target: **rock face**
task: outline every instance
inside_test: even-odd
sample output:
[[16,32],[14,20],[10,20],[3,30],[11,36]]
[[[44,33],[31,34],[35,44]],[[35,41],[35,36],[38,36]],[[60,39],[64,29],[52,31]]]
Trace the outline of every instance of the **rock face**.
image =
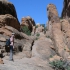
[[43,32],[44,34],[44,27],[39,24],[35,26],[37,26],[35,33],[37,33],[35,34]]
[[[39,24],[35,28],[35,23],[33,19],[32,18],[28,16],[29,17],[22,18],[22,22],[21,27],[23,26],[27,26],[32,32],[32,36],[27,36],[27,35],[23,33],[18,31],[16,26],[17,25],[17,21],[16,18],[11,15],[7,14],[3,15],[0,15],[0,49],[1,53],[0,58],[3,55],[4,58],[1,59],[0,60],[0,65],[1,63],[0,68],[2,70],[24,70],[22,69],[27,70],[52,70],[54,69],[50,66],[49,62],[55,61],[58,60],[67,60],[65,61],[70,62],[70,23],[70,19],[66,20],[68,19],[63,19],[61,20],[58,15],[57,9],[56,9],[55,5],[51,4],[49,4],[47,8],[48,13],[48,17],[49,21],[48,22],[46,34],[45,35],[44,28],[44,27]],[[13,55],[14,61],[15,62],[10,61],[12,62],[9,61],[9,56],[6,56],[6,53],[3,52],[6,52],[6,51],[4,51],[6,46],[5,45],[6,40],[8,39],[12,32],[16,33],[15,34],[14,47],[15,47],[14,49],[14,53],[17,53]],[[13,21],[14,22],[15,22],[16,25],[14,25]],[[8,49],[7,48],[7,52],[9,52],[8,50],[10,49]],[[2,65],[3,62],[4,60],[4,65]],[[66,65],[68,65],[67,63]],[[5,54],[5,57],[4,56]],[[3,61],[2,60],[3,59]]]
[[[0,0],[0,15],[10,14],[11,15],[17,19],[17,21],[18,21],[16,11],[14,5],[6,0]],[[19,23],[20,22],[18,22],[18,23]]]
[[57,23],[59,22],[58,14],[56,8],[57,7],[52,4],[49,4],[47,8],[49,21]]
[[52,56],[55,55],[55,51],[51,49],[53,48],[51,48],[53,45],[53,43],[50,38],[42,37],[42,36],[36,41],[35,42],[33,46],[32,53],[32,57],[38,57],[44,60],[48,60],[50,58],[51,54]]
[[69,20],[63,19],[61,21],[62,30],[65,38],[65,42],[68,47],[69,49],[70,47],[70,23],[67,21]]
[[4,14],[6,15],[0,15],[0,27],[5,26],[6,25],[11,26],[18,30],[20,30],[20,26],[16,18],[9,14]]
[[27,26],[32,33],[33,27],[34,25],[35,27],[35,21],[29,16],[22,18],[21,23],[21,28],[23,26]]
[[[61,25],[60,21],[56,7],[52,4],[49,4],[47,9],[48,11],[48,16],[50,17],[48,17],[52,24],[52,33],[53,37],[54,45],[56,49],[56,52],[61,56],[65,58],[67,58],[69,55],[69,53],[67,52],[68,47],[64,40],[65,40],[65,36],[64,38],[63,33],[61,30]],[[66,51],[64,50],[65,48],[66,50]],[[54,9],[54,10],[53,11],[53,9]]]
[[62,13],[62,18],[69,18],[70,16],[70,0],[64,0],[64,7]]
[[52,34],[52,25],[51,21],[48,21],[47,24],[47,28],[46,35],[48,38],[48,35],[51,39],[53,37]]
[[[20,30],[20,24],[17,17],[16,11],[14,5],[6,0],[0,0],[0,14],[1,16],[0,16],[0,20],[1,20],[1,17],[4,21],[3,23],[13,27],[17,29]],[[6,15],[6,14],[10,14],[10,15]],[[0,21],[1,24],[2,22]],[[5,21],[6,23],[4,23]],[[2,16],[3,15],[3,16]],[[5,16],[4,15],[5,15]],[[12,15],[12,16],[11,15]],[[0,27],[1,27],[1,26]]]
[[[23,33],[18,31],[18,30],[12,27],[9,26],[2,27],[0,28],[0,46],[1,46],[0,50],[4,49],[5,50],[6,49],[6,52],[9,52],[9,48],[6,48],[5,44],[6,45],[6,40],[9,39],[9,36],[11,36],[11,34],[13,32],[15,33],[15,40],[14,41],[15,41],[14,46],[15,48],[14,48],[14,51],[16,54],[17,52],[22,52],[23,51],[24,53],[23,54],[24,54],[23,57],[31,57],[31,47],[32,47],[32,42],[34,41],[30,37]],[[5,49],[4,48],[5,48]],[[27,54],[28,53],[28,54]]]

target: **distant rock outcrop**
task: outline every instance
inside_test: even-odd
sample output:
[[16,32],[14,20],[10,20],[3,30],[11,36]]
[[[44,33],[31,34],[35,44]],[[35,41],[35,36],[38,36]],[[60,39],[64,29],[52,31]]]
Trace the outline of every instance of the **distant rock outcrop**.
[[29,16],[22,18],[21,23],[21,28],[23,26],[27,26],[32,33],[33,27],[34,25],[35,27],[35,21]]
[[6,0],[0,0],[0,15],[10,14],[11,15],[17,19],[18,23],[18,25],[20,25],[17,17],[16,11],[14,5]]
[[64,0],[64,7],[62,13],[62,18],[69,18],[70,16],[70,0]]

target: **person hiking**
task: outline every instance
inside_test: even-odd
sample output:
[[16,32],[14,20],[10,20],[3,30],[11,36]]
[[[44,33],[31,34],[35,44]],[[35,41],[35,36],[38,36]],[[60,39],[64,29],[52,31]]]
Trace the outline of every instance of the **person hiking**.
[[10,38],[10,61],[14,61],[13,58],[13,53],[14,45],[14,41],[15,33],[12,33],[11,37]]

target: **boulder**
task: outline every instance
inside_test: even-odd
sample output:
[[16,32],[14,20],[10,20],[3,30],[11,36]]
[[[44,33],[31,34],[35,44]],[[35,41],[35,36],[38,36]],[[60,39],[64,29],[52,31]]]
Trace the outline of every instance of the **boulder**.
[[0,15],[0,28],[3,26],[7,25],[13,27],[18,30],[20,30],[20,26],[16,18],[9,14],[5,14],[7,15]]
[[17,58],[14,62],[9,61],[4,59],[5,62],[4,63],[6,64],[2,65],[1,63],[0,68],[2,70],[16,70],[14,69],[19,70],[24,70],[22,69],[27,70],[53,70],[49,65],[48,61],[43,61],[42,59],[38,58],[29,58],[31,59],[27,58],[23,58],[18,60]]
[[55,51],[50,47],[53,46],[54,46],[51,40],[50,42],[50,39],[45,37],[40,37],[39,39],[35,41],[33,46],[32,49],[32,57],[38,57],[44,60],[48,60],[50,58],[51,54],[52,56],[56,54]]
[[32,33],[33,27],[34,25],[35,27],[35,21],[29,16],[25,17],[23,17],[21,21],[21,29],[23,26],[27,26]]
[[48,21],[47,26],[46,36],[52,38],[52,25],[51,21]]
[[[6,52],[9,52],[9,48],[6,47],[5,45],[6,45],[6,40],[9,39],[10,36],[10,37],[13,31],[15,33],[15,40],[14,41],[15,41],[14,46],[15,48],[14,48],[14,51],[15,53],[24,51],[25,52],[25,56],[29,57],[27,55],[27,52],[29,54],[28,52],[30,52],[30,55],[31,55],[31,48],[32,48],[33,39],[32,38],[21,32],[18,31],[17,29],[13,28],[13,27],[7,26],[5,25],[5,27],[2,27],[0,28],[0,37],[2,38],[0,39],[1,41],[0,41],[0,45],[1,47],[5,47],[6,50]],[[5,38],[3,39],[3,38]],[[6,39],[4,40],[4,39]]]
[[68,20],[64,19],[61,20],[61,24],[62,28],[61,26],[65,39],[66,40],[64,40],[69,49],[70,49],[70,22],[69,24]]
[[32,29],[31,35],[34,36],[36,28],[35,27],[34,25],[33,27],[33,31]]
[[19,25],[18,17],[17,19],[17,14],[15,8],[15,6],[11,3],[7,1],[9,0],[0,0],[0,15],[10,14],[11,15],[16,18],[16,19],[18,22]]

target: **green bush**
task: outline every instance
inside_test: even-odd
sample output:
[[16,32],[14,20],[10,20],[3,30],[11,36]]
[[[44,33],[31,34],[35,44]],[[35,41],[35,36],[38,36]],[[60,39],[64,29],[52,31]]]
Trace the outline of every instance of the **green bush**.
[[38,28],[37,24],[35,27],[36,28]]
[[50,59],[51,58],[54,56],[50,55]]
[[45,36],[48,38],[50,38],[50,36]]
[[50,62],[52,68],[56,70],[70,70],[70,66],[65,62],[61,60],[57,60],[57,61]]
[[34,39],[37,40],[38,40],[38,38]]
[[24,27],[21,27],[22,32],[28,35],[31,35],[31,31],[29,30],[27,26],[22,26]]
[[35,35],[38,37],[41,35],[38,33]]

